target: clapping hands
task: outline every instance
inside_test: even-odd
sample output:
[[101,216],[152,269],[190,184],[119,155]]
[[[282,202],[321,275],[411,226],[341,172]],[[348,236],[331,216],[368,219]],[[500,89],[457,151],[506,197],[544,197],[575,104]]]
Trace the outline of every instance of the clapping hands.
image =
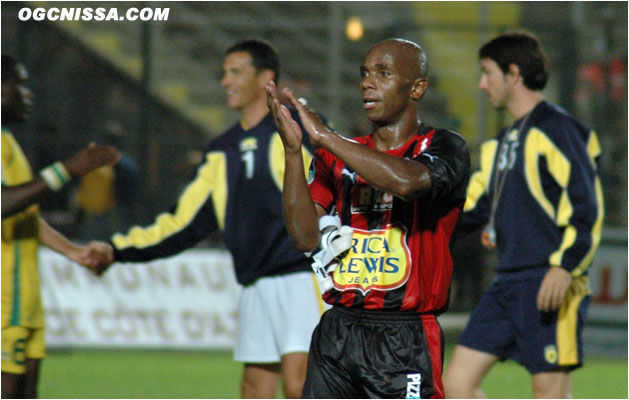
[[[299,125],[292,117],[289,110],[281,104],[279,100],[275,83],[271,80],[265,87],[267,95],[267,104],[274,118],[275,123],[278,128],[281,137],[286,151],[300,152],[303,137],[303,133]],[[331,133],[318,115],[308,107],[305,99],[298,99],[290,89],[285,88],[282,93],[298,112],[302,123],[310,138],[311,143],[316,147],[321,147],[321,142],[325,140],[325,137]]]

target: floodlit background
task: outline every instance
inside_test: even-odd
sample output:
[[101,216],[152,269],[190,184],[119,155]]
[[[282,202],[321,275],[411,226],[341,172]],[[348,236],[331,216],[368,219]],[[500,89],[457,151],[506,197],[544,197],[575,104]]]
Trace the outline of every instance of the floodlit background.
[[[265,38],[277,47],[282,65],[280,86],[289,86],[329,119],[342,134],[350,136],[369,133],[370,126],[362,110],[358,87],[360,63],[371,45],[386,38],[399,37],[419,42],[429,54],[429,91],[420,104],[420,114],[425,123],[458,131],[468,140],[475,168],[480,144],[510,123],[507,115],[493,110],[477,88],[479,73],[477,54],[479,47],[498,33],[517,28],[528,29],[540,37],[551,62],[551,77],[545,96],[597,131],[603,148],[601,172],[606,204],[604,238],[592,275],[594,301],[587,330],[586,355],[621,374],[616,382],[613,374],[586,364],[583,376],[601,372],[593,381],[616,391],[589,390],[575,382],[575,397],[627,398],[627,2],[52,2],[1,2],[2,52],[19,58],[30,71],[30,86],[37,97],[30,121],[14,130],[35,170],[67,157],[91,140],[102,141],[114,132],[120,147],[137,165],[137,180],[126,189],[129,206],[103,204],[87,211],[78,181],[41,203],[44,217],[65,234],[77,240],[101,239],[132,224],[149,224],[160,211],[167,210],[193,176],[207,144],[238,119],[238,115],[226,108],[220,80],[224,52],[232,43],[245,38]],[[73,351],[53,352],[43,367],[42,397],[237,397],[240,367],[228,354],[233,333],[233,309],[238,293],[217,234],[200,245],[205,264],[187,256],[159,264],[113,269],[98,283],[73,266],[44,253],[46,306],[49,316],[49,347]],[[440,318],[452,344],[469,312],[492,277],[493,255],[482,250],[473,234],[455,248],[455,272],[450,312]],[[121,16],[130,8],[169,8],[168,21],[18,21],[18,11],[23,8],[115,8]],[[141,369],[119,364],[138,357],[166,363],[150,376],[199,374],[200,391],[153,392],[155,385],[139,388],[135,383],[149,378],[132,375]],[[103,362],[99,369],[125,370],[125,386],[93,392],[89,364]],[[155,287],[182,304],[174,311],[164,308],[139,311],[134,306],[144,301],[149,308]],[[174,353],[126,352],[123,348],[174,348],[225,351],[200,357],[184,352],[180,359],[170,360]],[[504,377],[496,377],[495,397],[530,397],[526,376],[524,390]],[[71,365],[87,374],[78,376],[86,388],[55,383],[75,379],[55,375]],[[109,307],[97,308],[101,297],[85,301],[95,290],[119,290]],[[173,346],[179,338],[171,324],[159,325],[170,316],[180,323],[185,346]],[[207,295],[208,308],[186,309],[187,300]],[[188,272],[200,293],[178,290],[185,285]],[[188,372],[186,365],[197,357],[200,365]],[[91,183],[98,188],[98,176]]]

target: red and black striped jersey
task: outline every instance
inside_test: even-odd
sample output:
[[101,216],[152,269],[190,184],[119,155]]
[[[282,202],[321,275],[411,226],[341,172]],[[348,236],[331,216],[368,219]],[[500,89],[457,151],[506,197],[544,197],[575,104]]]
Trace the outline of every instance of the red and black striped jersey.
[[[418,133],[402,146],[385,152],[393,156],[419,162],[427,166],[431,173],[431,189],[412,200],[405,201],[373,186],[350,168],[340,159],[324,149],[317,150],[311,167],[309,187],[313,201],[331,212],[335,206],[343,225],[354,227],[352,246],[332,274],[334,288],[324,294],[324,300],[330,304],[358,308],[397,311],[415,311],[421,313],[440,313],[446,310],[452,271],[452,261],[450,251],[450,238],[463,206],[470,168],[469,153],[465,140],[457,134],[447,130],[430,128],[422,125]],[[373,148],[373,137],[369,135],[353,139],[357,142]]]

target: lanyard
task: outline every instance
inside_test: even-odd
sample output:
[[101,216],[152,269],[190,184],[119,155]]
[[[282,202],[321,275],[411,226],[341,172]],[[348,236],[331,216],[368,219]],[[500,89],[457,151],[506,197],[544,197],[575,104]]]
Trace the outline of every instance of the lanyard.
[[[488,242],[489,245],[496,246],[495,217],[497,208],[506,180],[508,173],[512,168],[515,163],[515,153],[504,147],[511,135],[510,132],[515,128],[515,123],[507,131],[501,140],[498,151],[497,159],[494,163],[492,176],[495,176],[494,181],[492,194],[490,202],[490,212],[489,221],[483,232],[483,240]],[[533,110],[531,110],[525,117],[517,129],[516,138],[514,144],[516,148],[519,144],[520,137],[522,132],[527,132],[524,129]],[[501,160],[500,160],[502,152],[506,153],[505,158],[504,168],[500,169]]]

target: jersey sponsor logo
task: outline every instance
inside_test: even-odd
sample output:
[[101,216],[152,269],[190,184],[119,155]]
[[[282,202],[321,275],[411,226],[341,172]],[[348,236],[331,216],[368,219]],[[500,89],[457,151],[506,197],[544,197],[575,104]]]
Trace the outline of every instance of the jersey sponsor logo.
[[413,158],[417,157],[418,155],[422,153],[429,148],[432,142],[435,132],[434,128],[433,130],[432,130],[428,133],[427,134],[422,136],[421,141],[416,143],[414,146],[413,154]]
[[393,207],[393,195],[370,186],[357,185],[352,190],[352,197],[351,210],[352,214],[357,214],[371,212],[378,212],[391,210]]
[[352,239],[352,246],[340,262],[338,268],[334,271],[333,276],[336,289],[343,291],[357,289],[364,295],[372,290],[392,290],[404,286],[410,274],[411,266],[410,252],[406,243],[407,230],[389,224],[385,229],[369,231],[355,228]]
[[428,157],[431,163],[434,162],[434,161],[437,157],[431,154],[427,153],[422,153],[422,156]]
[[421,399],[421,384],[422,378],[421,373],[415,373],[413,374],[407,374],[407,388],[406,399]]
[[420,152],[424,152],[428,147],[429,142],[429,138],[427,137],[426,137],[422,140],[420,148]]
[[356,173],[351,171],[345,167],[344,167],[341,172],[342,176],[347,176],[353,184],[354,183],[356,182]]
[[257,149],[258,147],[257,142],[257,138],[253,137],[246,137],[240,141],[239,147],[241,152],[253,151]]

